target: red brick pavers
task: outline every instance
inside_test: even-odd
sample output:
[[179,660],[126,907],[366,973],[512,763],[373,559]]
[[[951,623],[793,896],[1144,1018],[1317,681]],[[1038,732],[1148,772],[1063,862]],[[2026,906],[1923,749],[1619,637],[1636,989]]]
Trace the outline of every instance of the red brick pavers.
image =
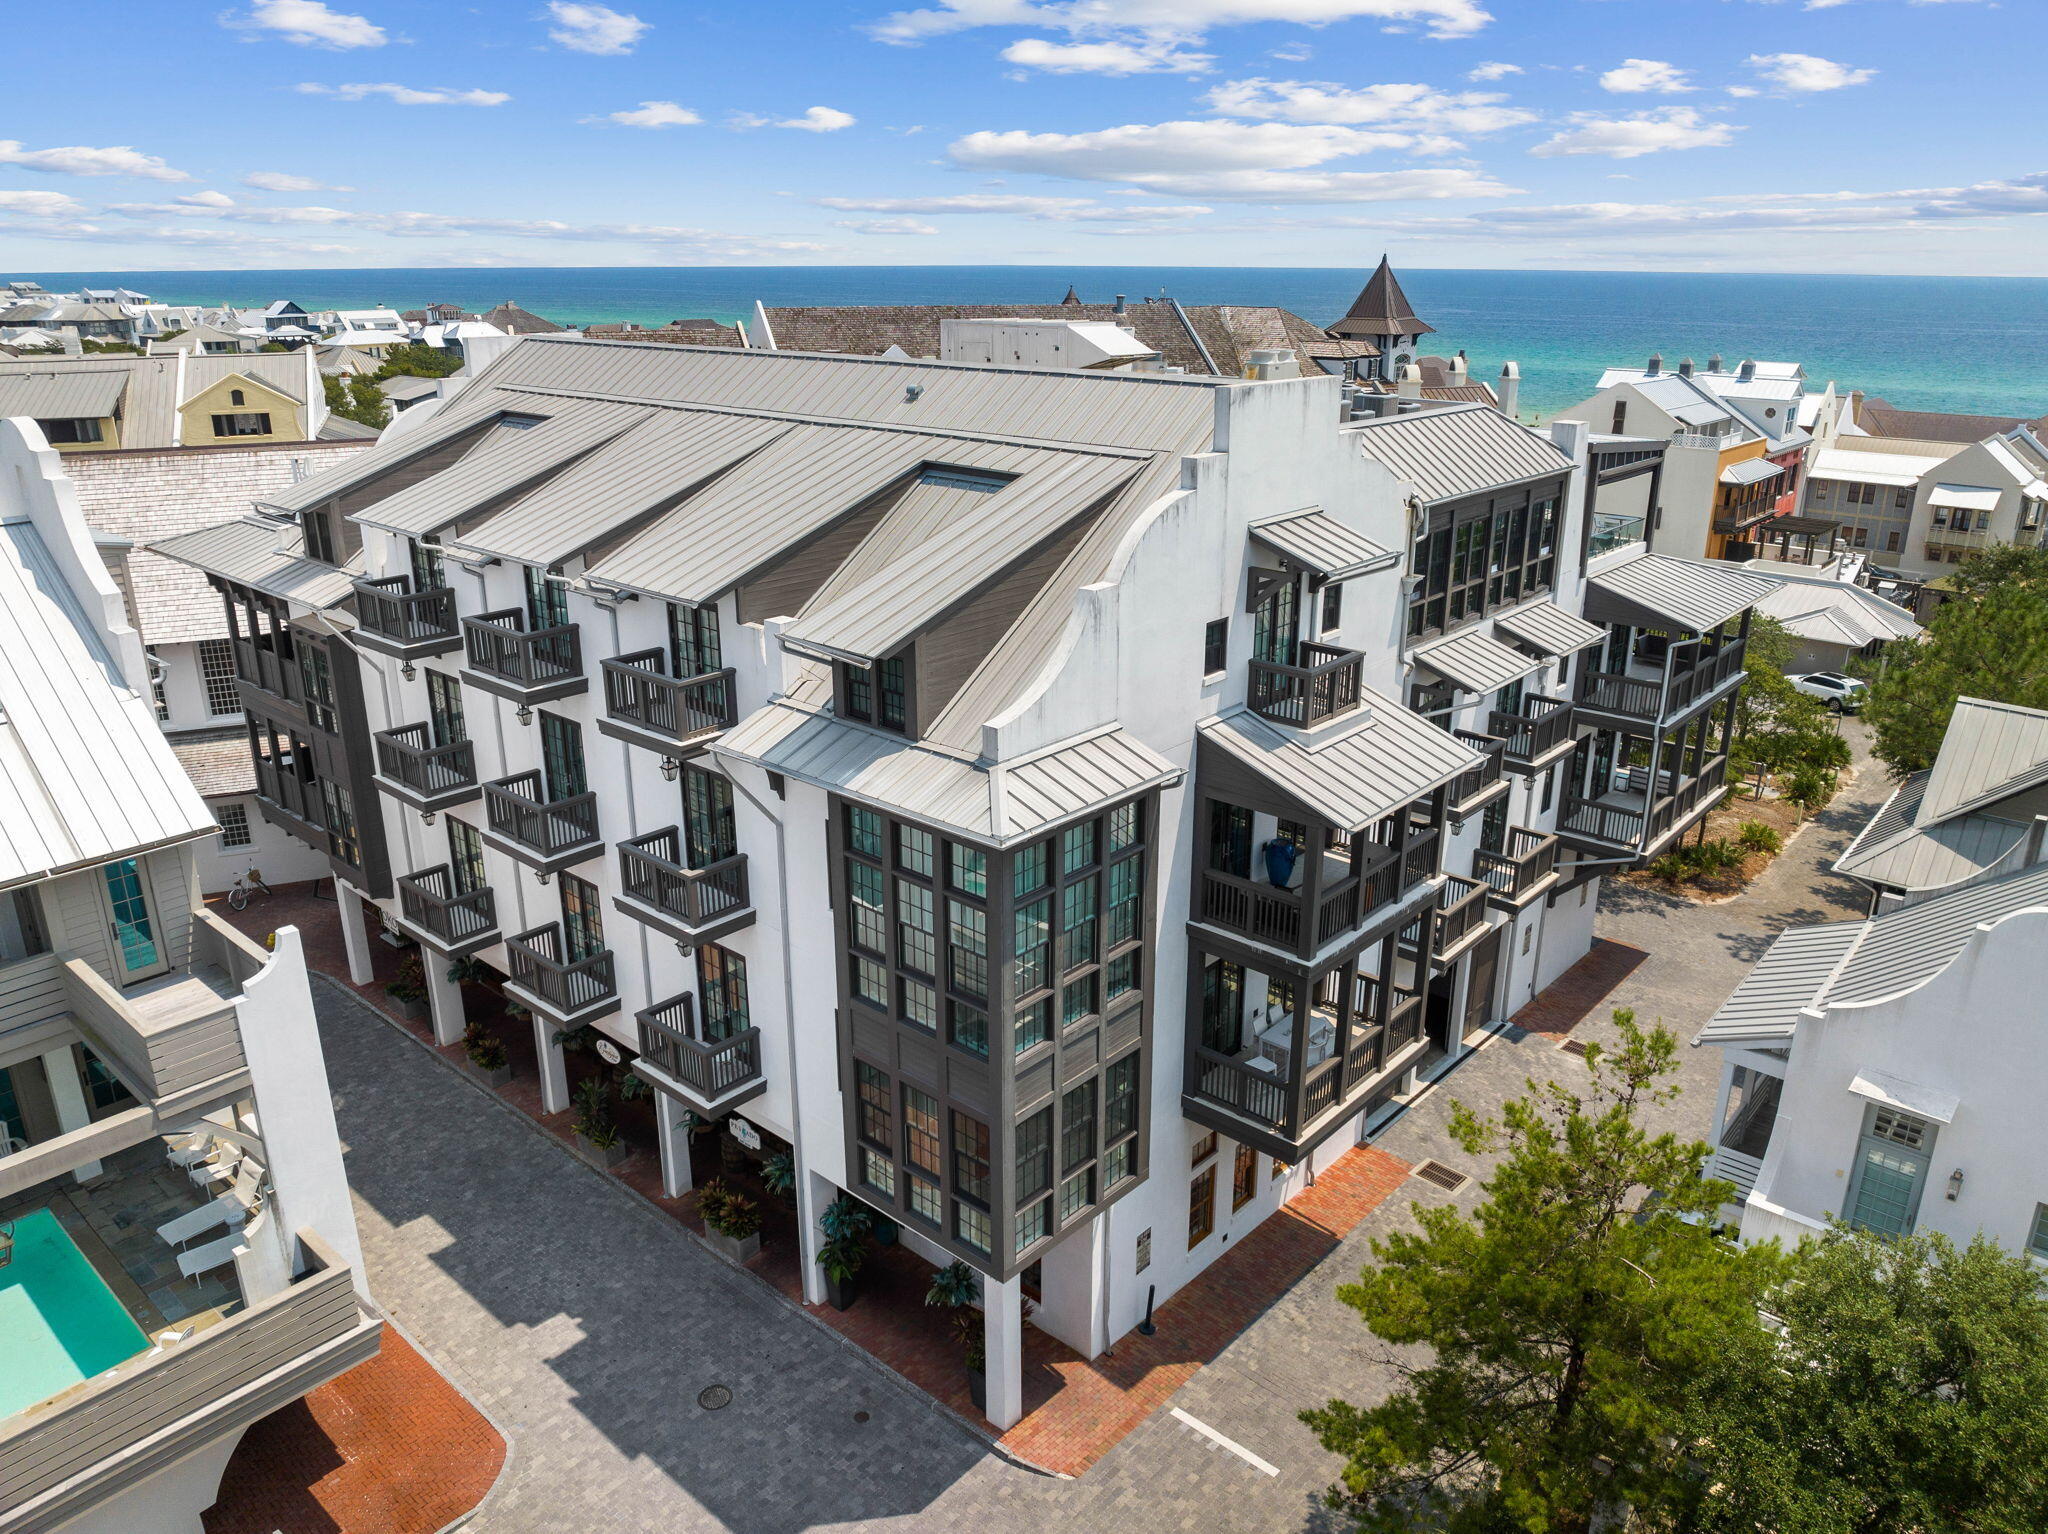
[[1525,1031],[1564,1036],[1589,1016],[1649,955],[1645,950],[1597,937],[1587,953],[1515,1014],[1510,1021]]
[[225,1470],[218,1500],[203,1516],[205,1534],[433,1534],[476,1507],[494,1484],[505,1461],[505,1442],[487,1420],[401,1336],[387,1324],[377,1356],[249,1427]]

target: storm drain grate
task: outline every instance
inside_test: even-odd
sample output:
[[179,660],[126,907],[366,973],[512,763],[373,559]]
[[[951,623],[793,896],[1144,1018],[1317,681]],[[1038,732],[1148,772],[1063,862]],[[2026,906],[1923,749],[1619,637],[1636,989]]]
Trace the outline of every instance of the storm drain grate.
[[1568,1039],[1559,1046],[1561,1052],[1583,1058],[1588,1052],[1588,1044],[1584,1041],[1576,1039]]
[[697,1397],[697,1402],[702,1409],[709,1411],[716,1411],[730,1404],[733,1397],[731,1389],[721,1384],[714,1384],[704,1388]]
[[1468,1175],[1431,1159],[1416,1167],[1413,1175],[1445,1190],[1455,1192],[1469,1180]]

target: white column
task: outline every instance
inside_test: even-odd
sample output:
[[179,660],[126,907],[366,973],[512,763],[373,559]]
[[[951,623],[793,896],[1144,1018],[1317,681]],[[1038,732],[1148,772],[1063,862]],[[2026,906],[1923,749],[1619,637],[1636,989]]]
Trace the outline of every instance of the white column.
[[825,1278],[816,1258],[823,1238],[817,1223],[820,1215],[838,1191],[830,1182],[814,1173],[801,1170],[796,1181],[800,1265],[806,1303],[821,1304],[826,1302]]
[[541,1077],[542,1104],[544,1113],[551,1114],[565,1111],[569,1105],[565,1056],[562,1047],[553,1040],[558,1028],[554,1021],[535,1012],[532,1016],[535,1046]]
[[355,985],[367,985],[375,979],[364,906],[366,897],[359,891],[337,879],[335,886],[349,968],[349,978]]
[[986,1420],[996,1427],[1006,1431],[1022,1418],[1022,1337],[1021,1274],[1001,1284],[985,1275],[983,1281]]
[[[92,1120],[80,1081],[78,1061],[72,1046],[67,1045],[41,1055],[41,1059],[50,1095],[61,1133],[67,1134],[88,1127]],[[76,1181],[85,1182],[99,1175],[102,1169],[100,1162],[92,1161],[77,1168],[73,1174]]]
[[450,1045],[460,1042],[465,1029],[466,1017],[461,984],[448,978],[447,971],[451,962],[447,957],[422,946],[418,951],[425,976],[435,1042],[439,1045]]
[[665,1092],[656,1090],[654,1104],[664,1195],[675,1199],[693,1188],[689,1149],[689,1108]]

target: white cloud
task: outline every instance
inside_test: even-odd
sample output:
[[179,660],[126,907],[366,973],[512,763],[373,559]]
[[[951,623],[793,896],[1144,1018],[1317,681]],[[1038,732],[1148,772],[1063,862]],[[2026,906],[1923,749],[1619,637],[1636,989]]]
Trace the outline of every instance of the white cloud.
[[1746,62],[1766,81],[1785,93],[1800,94],[1824,92],[1864,83],[1874,77],[1876,69],[1856,68],[1816,56],[1797,53],[1778,53],[1766,55],[1750,55]]
[[84,207],[65,193],[33,190],[0,190],[0,212],[26,217],[39,218],[66,217],[85,213]]
[[422,89],[391,83],[351,83],[333,86],[304,81],[295,88],[301,93],[336,97],[344,100],[357,101],[373,97],[382,97],[402,105],[448,105],[495,106],[511,100],[509,93],[476,89],[459,89],[440,87]]
[[1496,61],[1483,62],[1467,72],[1466,79],[1473,82],[1491,82],[1513,75],[1520,75],[1526,72],[1522,66],[1511,63]]
[[628,54],[651,26],[634,15],[621,13],[602,5],[577,3],[572,0],[552,0],[548,8],[555,25],[549,32],[550,38],[562,47],[575,51],[601,55]]
[[907,198],[862,198],[822,197],[814,200],[818,205],[837,210],[916,214],[1010,215],[1051,222],[1169,222],[1214,211],[1203,205],[1147,204],[1135,206],[1105,206],[1090,198],[981,193]]
[[1480,30],[1493,18],[1476,0],[942,0],[933,8],[891,13],[870,29],[885,42],[914,43],[926,37],[988,26],[1033,26],[1095,37],[1122,32],[1192,41],[1214,27],[1279,21],[1314,26],[1356,19],[1380,20],[1389,31],[1420,30],[1434,38],[1464,37]]
[[176,198],[177,203],[206,208],[222,209],[236,206],[233,198],[214,190],[205,190],[200,192]]
[[1052,73],[1090,73],[1115,77],[1146,73],[1201,73],[1213,63],[1213,55],[1185,51],[1177,43],[1164,39],[1110,40],[1059,43],[1037,38],[1022,39],[1003,50],[1002,57],[1013,64]]
[[1278,61],[1298,63],[1308,61],[1313,55],[1313,49],[1307,43],[1295,42],[1281,45],[1269,51],[1268,56]]
[[258,0],[244,16],[226,18],[226,24],[242,29],[274,34],[280,40],[294,44],[340,50],[383,46],[389,41],[384,28],[361,16],[332,10],[320,0]]
[[899,235],[934,236],[940,233],[938,228],[913,218],[899,217],[868,220],[837,221],[837,227],[843,228],[870,235]]
[[1759,89],[1747,86],[1730,86],[1725,88],[1728,96],[1739,99],[1753,98],[1762,94]]
[[278,192],[351,191],[351,187],[325,184],[313,178],[289,173],[269,172],[253,172],[241,178],[241,184],[262,190]]
[[1693,90],[1687,71],[1665,61],[1629,58],[1621,65],[1606,71],[1599,78],[1600,86],[1608,92],[1622,94],[1656,93],[1667,94]]
[[850,114],[825,106],[811,106],[799,117],[780,119],[754,113],[734,113],[727,119],[729,127],[742,130],[772,127],[822,133],[838,131],[855,124],[857,119]]
[[1485,92],[1442,92],[1421,84],[1379,84],[1351,89],[1334,83],[1251,78],[1218,85],[1207,94],[1206,104],[1218,114],[1302,123],[1391,126],[1448,133],[1488,133],[1534,121],[1537,113],[1498,104],[1505,98]]
[[1725,146],[1733,142],[1736,126],[1707,119],[1693,108],[1667,107],[1622,118],[1607,118],[1595,113],[1573,113],[1567,128],[1529,151],[1539,157],[1601,155],[1624,160],[1662,151]]
[[66,146],[30,151],[18,140],[0,139],[0,163],[38,172],[92,177],[119,176],[179,183],[195,179],[189,174],[168,166],[161,158],[144,154],[128,146],[99,147]]
[[584,119],[588,121],[606,121],[625,126],[647,129],[692,125],[702,122],[700,114],[674,101],[642,101],[637,108],[613,112],[601,118]]

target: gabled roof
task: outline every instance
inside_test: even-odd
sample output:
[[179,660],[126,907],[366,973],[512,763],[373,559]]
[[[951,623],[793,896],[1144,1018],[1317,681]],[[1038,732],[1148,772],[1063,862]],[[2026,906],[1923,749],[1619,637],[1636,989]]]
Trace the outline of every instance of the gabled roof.
[[493,325],[506,334],[517,335],[558,333],[567,328],[533,313],[508,300],[496,306],[480,316],[484,322]]
[[1427,505],[1535,479],[1569,473],[1572,460],[1545,436],[1515,423],[1490,406],[1471,404],[1371,420],[1349,428],[1366,456],[1387,466],[1398,478],[1412,484]]
[[1913,637],[1920,632],[1919,626],[1905,609],[1860,586],[1836,580],[1806,580],[1773,574],[1776,589],[1756,603],[1756,612],[1777,619],[1794,637],[1844,644],[1856,648],[1876,642]]
[[1387,337],[1432,333],[1435,329],[1417,317],[1391,268],[1389,258],[1383,254],[1381,262],[1344,316],[1327,328],[1334,337]]
[[1951,442],[1964,445],[2001,435],[2019,425],[2048,430],[2048,417],[2033,419],[1985,415],[1915,411],[1896,408],[1878,396],[1861,400],[1856,407],[1855,423],[1871,436]]

